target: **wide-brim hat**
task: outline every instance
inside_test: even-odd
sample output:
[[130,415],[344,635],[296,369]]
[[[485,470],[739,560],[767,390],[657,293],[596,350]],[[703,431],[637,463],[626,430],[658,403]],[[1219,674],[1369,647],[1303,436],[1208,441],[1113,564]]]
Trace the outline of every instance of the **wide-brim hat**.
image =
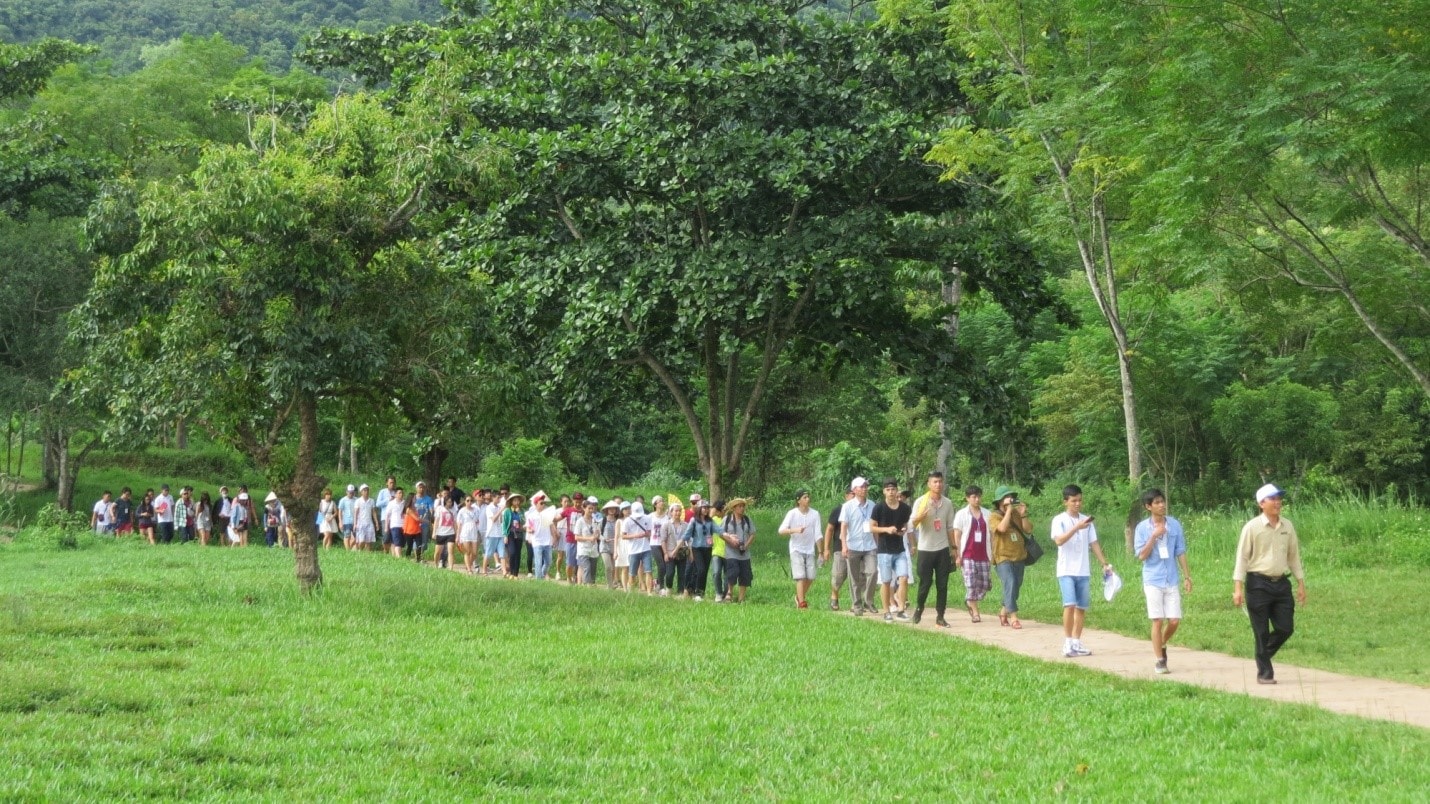
[[621,508],[621,503],[613,499],[606,502],[601,508],[602,511],[613,509],[619,511]]
[[752,504],[754,500],[741,497],[732,499],[726,502],[723,510],[731,510],[740,505],[746,506],[747,510]]
[[513,499],[523,502],[527,500],[526,495],[516,492],[510,492],[506,499],[506,503],[509,507]]
[[997,487],[994,497],[994,503],[1000,503],[1006,498],[1010,496],[1017,496],[1018,492],[1012,488],[1006,485]]
[[265,503],[277,501],[278,497],[275,492],[270,491],[265,498]]

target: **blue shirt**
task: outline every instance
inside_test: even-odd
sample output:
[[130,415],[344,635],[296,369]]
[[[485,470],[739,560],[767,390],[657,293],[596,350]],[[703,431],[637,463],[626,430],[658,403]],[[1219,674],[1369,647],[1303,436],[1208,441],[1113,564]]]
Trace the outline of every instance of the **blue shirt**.
[[852,498],[843,504],[841,511],[841,523],[847,525],[848,532],[846,545],[850,551],[867,552],[876,550],[876,540],[869,529],[870,522],[875,505],[873,501],[867,500],[861,505],[856,498]]
[[[1162,558],[1160,546],[1153,548],[1149,556],[1143,563],[1143,582],[1144,586],[1175,587],[1180,583],[1179,570],[1177,558],[1186,554],[1186,544],[1182,525],[1174,518],[1169,515],[1166,519],[1166,533],[1161,541],[1167,549],[1167,558]],[[1150,516],[1138,524],[1135,530],[1134,548],[1139,554],[1150,540],[1153,526]]]
[[413,508],[419,519],[424,524],[431,524],[433,521],[434,507],[435,499],[427,495],[423,494],[416,497],[413,502]]

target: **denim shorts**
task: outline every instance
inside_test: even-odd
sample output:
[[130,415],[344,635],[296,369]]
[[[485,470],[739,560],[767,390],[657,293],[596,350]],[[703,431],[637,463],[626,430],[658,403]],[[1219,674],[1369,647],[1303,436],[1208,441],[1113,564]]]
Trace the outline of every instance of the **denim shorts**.
[[1089,609],[1090,603],[1090,576],[1058,576],[1057,579],[1062,601],[1063,607],[1074,606],[1083,610]]
[[909,561],[907,553],[890,554],[881,553],[877,555],[877,565],[880,584],[889,584],[894,582],[897,577],[909,577]]
[[483,556],[486,557],[497,556],[499,557],[503,555],[503,538],[499,536],[495,537],[486,537],[485,542]]
[[632,554],[629,558],[629,569],[631,573],[637,573],[642,567],[647,574],[652,573],[654,564],[652,551],[646,551],[636,554]]
[[566,563],[567,568],[574,568],[578,566],[578,545],[575,542],[564,544]]

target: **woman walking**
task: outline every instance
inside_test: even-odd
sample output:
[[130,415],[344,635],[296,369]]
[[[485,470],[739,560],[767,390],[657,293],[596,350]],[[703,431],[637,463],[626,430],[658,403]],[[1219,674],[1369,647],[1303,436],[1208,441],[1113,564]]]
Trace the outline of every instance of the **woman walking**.
[[450,562],[452,546],[456,542],[457,530],[457,516],[447,488],[443,488],[438,493],[433,514],[434,556],[434,565],[439,568],[447,568]]
[[615,498],[605,504],[600,514],[600,533],[599,550],[606,577],[608,589],[615,589],[617,581],[617,548],[616,529],[619,518],[620,504]]
[[155,518],[154,493],[152,488],[146,490],[136,509],[135,516],[140,533],[151,545],[156,544],[155,531]]
[[512,579],[519,578],[521,558],[526,540],[526,522],[522,507],[526,499],[521,493],[510,493],[507,499],[507,507],[502,516],[502,524],[506,554],[505,577]]
[[212,519],[213,502],[209,493],[203,491],[196,507],[196,529],[201,546],[208,546],[213,524]]
[[319,534],[322,538],[323,548],[331,548],[336,534],[340,532],[337,504],[333,497],[332,489],[324,489],[319,505],[317,514]]
[[1032,524],[1026,513],[1026,504],[1019,501],[1017,493],[1007,486],[1000,486],[996,492],[995,510],[988,516],[988,525],[993,530],[991,559],[1002,588],[1002,604],[999,617],[1001,625],[1021,629],[1021,623],[1018,617],[1018,600],[1024,576],[1024,561],[1027,557],[1025,538],[1031,532]]
[[682,535],[682,540],[690,548],[691,556],[684,587],[687,597],[692,596],[695,601],[702,601],[706,590],[709,568],[712,556],[712,548],[715,532],[715,524],[710,517],[710,503],[703,500],[694,504],[693,516]]

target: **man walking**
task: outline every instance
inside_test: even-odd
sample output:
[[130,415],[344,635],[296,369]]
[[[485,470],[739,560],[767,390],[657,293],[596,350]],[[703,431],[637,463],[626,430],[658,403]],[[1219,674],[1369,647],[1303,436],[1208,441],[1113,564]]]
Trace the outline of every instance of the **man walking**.
[[[1276,684],[1272,658],[1293,633],[1295,602],[1306,603],[1306,590],[1297,534],[1291,522],[1281,516],[1284,492],[1273,484],[1266,484],[1256,491],[1255,499],[1262,513],[1245,524],[1240,534],[1233,577],[1234,582],[1233,603],[1237,606],[1245,604],[1255,641],[1255,656],[1258,684]],[[1294,575],[1298,582],[1294,600],[1287,575]]]
[[1192,580],[1187,562],[1185,535],[1180,522],[1167,514],[1167,501],[1161,489],[1152,488],[1143,493],[1142,502],[1149,516],[1136,526],[1134,544],[1137,557],[1143,562],[1143,585],[1151,627],[1151,638],[1155,659],[1154,671],[1159,674],[1169,673],[1166,646],[1178,629],[1182,615],[1181,583],[1189,595],[1192,588]]
[[957,544],[953,526],[955,510],[951,501],[944,494],[944,477],[941,471],[931,471],[926,480],[927,491],[915,503],[910,524],[917,529],[917,569],[919,586],[913,621],[917,625],[921,620],[931,585],[936,589],[936,627],[947,628],[946,614],[949,577]]
[[875,504],[867,499],[868,481],[863,476],[853,479],[850,488],[854,496],[845,503],[840,512],[840,534],[844,556],[847,563],[851,581],[852,609],[855,616],[862,616],[866,610],[878,613],[873,601],[873,590],[877,575],[876,543],[874,538],[872,517]]

